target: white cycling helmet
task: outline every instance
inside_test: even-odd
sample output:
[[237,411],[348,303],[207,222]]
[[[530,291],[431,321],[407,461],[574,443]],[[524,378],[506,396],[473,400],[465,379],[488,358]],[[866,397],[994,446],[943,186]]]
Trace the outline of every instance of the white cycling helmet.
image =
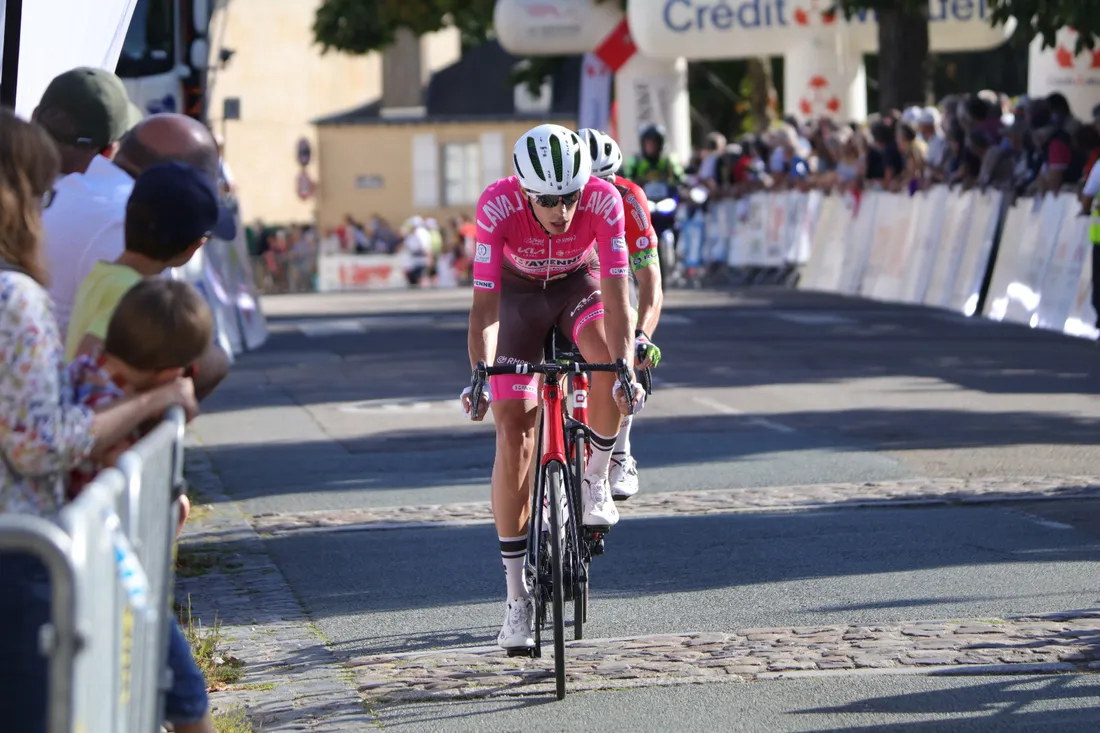
[[530,193],[538,195],[558,195],[569,194],[581,189],[587,184],[592,172],[592,162],[587,149],[576,132],[555,124],[544,124],[533,128],[520,137],[514,148],[513,159],[516,174],[522,186]]
[[588,148],[592,162],[592,175],[605,179],[611,179],[623,165],[623,157],[620,149],[615,140],[608,135],[598,130],[590,128],[586,128],[579,131],[579,135]]

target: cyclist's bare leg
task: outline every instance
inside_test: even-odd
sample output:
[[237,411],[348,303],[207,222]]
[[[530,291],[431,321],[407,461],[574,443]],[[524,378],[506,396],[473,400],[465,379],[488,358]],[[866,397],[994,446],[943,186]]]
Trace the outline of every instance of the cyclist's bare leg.
[[[591,387],[589,393],[589,426],[600,435],[613,438],[617,435],[622,417],[615,403],[612,391],[616,381],[616,375],[608,372],[593,372],[591,376]],[[585,326],[577,335],[577,345],[586,362],[595,363],[608,363],[612,361],[606,340],[604,321],[600,319]]]
[[[591,452],[582,484],[583,524],[596,527],[615,525],[618,520],[618,513],[611,495],[609,480],[609,471],[611,454],[621,421],[620,413],[613,396],[616,374],[595,371],[591,376],[591,387],[589,393],[589,426],[591,430]],[[608,363],[612,361],[604,333],[604,323],[601,318],[584,326],[577,335],[576,342],[585,361],[593,363]]]
[[495,526],[500,537],[518,537],[526,533],[529,510],[529,475],[535,451],[536,423],[538,412],[533,401],[512,399],[494,401],[491,406],[496,427],[496,455],[493,467],[491,497]]
[[528,649],[534,644],[533,629],[534,605],[526,584],[524,568],[527,549],[527,526],[529,519],[529,472],[535,452],[535,429],[538,412],[534,400],[504,399],[493,402],[491,407],[496,428],[497,447],[492,478],[492,506],[495,524],[500,542],[507,587],[505,619],[497,643],[505,649]]

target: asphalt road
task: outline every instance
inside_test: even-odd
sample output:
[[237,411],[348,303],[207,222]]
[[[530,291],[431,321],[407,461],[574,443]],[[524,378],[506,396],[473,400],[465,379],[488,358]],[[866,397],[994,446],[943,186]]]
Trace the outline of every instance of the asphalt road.
[[[673,292],[656,339],[664,351],[657,392],[635,424],[634,441],[645,492],[896,480],[919,477],[1092,475],[1100,464],[1100,371],[1095,344],[949,314],[790,291]],[[1100,506],[1090,500],[1029,505],[847,510],[630,520],[617,526],[595,568],[588,638],[772,626],[997,616],[1098,606]],[[274,335],[265,351],[242,358],[197,425],[226,486],[249,514],[485,501],[493,448],[492,427],[463,421],[455,399],[468,380],[465,339],[466,292],[286,297],[265,300]],[[734,730],[930,730],[1096,730],[1098,697],[1092,678],[976,679],[892,677],[787,680],[738,685],[649,689],[572,696],[556,707],[502,700],[386,707],[378,711],[385,728],[428,730],[562,730],[590,724],[608,730],[684,730],[727,718]],[[502,619],[503,575],[491,526],[274,536],[266,543],[281,570],[335,650],[351,655],[490,644]],[[678,725],[656,724],[674,714]]]

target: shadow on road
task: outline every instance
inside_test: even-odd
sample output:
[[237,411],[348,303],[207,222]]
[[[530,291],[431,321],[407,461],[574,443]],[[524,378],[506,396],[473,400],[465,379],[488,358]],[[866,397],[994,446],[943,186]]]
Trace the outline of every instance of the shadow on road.
[[814,708],[795,711],[794,715],[844,714],[849,715],[883,715],[949,714],[961,717],[947,721],[905,722],[853,727],[846,726],[846,731],[901,731],[921,733],[967,731],[1096,731],[1098,716],[1095,707],[1072,710],[1055,710],[1029,709],[1060,700],[1100,699],[1100,684],[1091,677],[1059,675],[992,682],[976,682],[973,686],[870,698],[844,705]]
[[[817,600],[795,601],[801,609],[816,613],[865,607],[855,600],[869,579],[893,575],[894,579],[873,580],[875,586],[906,588],[895,603],[876,602],[868,608],[897,610],[879,615],[880,623],[891,617],[905,618],[907,607],[979,603],[986,607],[1017,608],[1018,604],[1055,609],[1079,606],[1100,549],[1100,539],[1073,532],[1048,530],[1010,512],[978,508],[945,509],[891,510],[629,520],[618,525],[608,539],[609,552],[593,564],[593,588],[600,599],[634,599],[724,589],[746,589],[744,604],[752,605],[758,588],[810,583],[822,594]],[[390,531],[346,532],[268,537],[263,543],[314,618],[360,617],[369,626],[371,615],[413,611],[396,634],[361,633],[353,643],[341,643],[341,650],[356,655],[486,643],[496,629],[464,626],[464,619],[456,617],[446,631],[418,632],[415,613],[451,608],[465,614],[473,604],[499,605],[502,573],[493,526],[473,526]],[[965,571],[946,584],[919,575],[920,571],[955,568]],[[988,583],[967,593],[964,578],[977,567]],[[254,608],[244,618],[222,617],[226,624],[262,622]],[[233,553],[233,548],[213,539],[211,548]],[[192,552],[205,551],[203,543],[191,543]],[[990,572],[998,565],[1011,566],[1003,572]],[[915,604],[905,600],[915,594],[921,598]]]
[[[797,431],[784,434],[759,429],[752,415],[715,415],[676,417],[644,416],[631,437],[643,468],[696,467],[798,451],[867,451],[890,452],[1040,445],[1062,446],[1075,451],[1100,444],[1100,419],[1081,416],[1020,412],[977,412],[965,410],[855,409],[771,414],[766,417]],[[487,488],[494,455],[494,436],[490,426],[468,426],[464,428],[429,428],[388,431],[337,443],[217,444],[206,448],[235,500],[285,494],[336,491],[379,491],[482,484]]]
[[[1100,394],[1100,366],[1094,343],[1050,332],[923,308],[781,289],[730,297],[728,301],[666,308],[670,324],[661,327],[658,338],[665,355],[659,377],[689,387],[707,387],[826,383],[862,377],[889,376],[927,377],[986,393]],[[291,403],[306,405],[337,400],[414,397],[446,387],[457,394],[468,379],[465,315],[455,310],[364,312],[370,329],[311,338],[296,330],[274,333],[263,351],[239,357],[229,381],[203,406],[208,413]],[[319,324],[333,318],[354,321],[357,316],[341,314],[271,319],[272,324]]]

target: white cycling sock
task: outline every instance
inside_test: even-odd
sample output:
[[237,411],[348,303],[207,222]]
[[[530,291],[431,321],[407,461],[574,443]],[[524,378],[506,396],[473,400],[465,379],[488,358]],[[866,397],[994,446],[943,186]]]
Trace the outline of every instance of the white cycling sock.
[[499,537],[502,561],[504,566],[509,600],[528,598],[529,594],[525,581],[525,560],[527,549],[527,535],[521,537],[513,538]]
[[592,430],[591,435],[591,454],[585,472],[586,477],[607,479],[608,475],[611,453],[615,445],[615,438],[602,436]]
[[626,415],[623,418],[613,451],[613,456],[626,455],[630,455],[631,451],[630,440],[630,433],[633,419],[633,415]]

